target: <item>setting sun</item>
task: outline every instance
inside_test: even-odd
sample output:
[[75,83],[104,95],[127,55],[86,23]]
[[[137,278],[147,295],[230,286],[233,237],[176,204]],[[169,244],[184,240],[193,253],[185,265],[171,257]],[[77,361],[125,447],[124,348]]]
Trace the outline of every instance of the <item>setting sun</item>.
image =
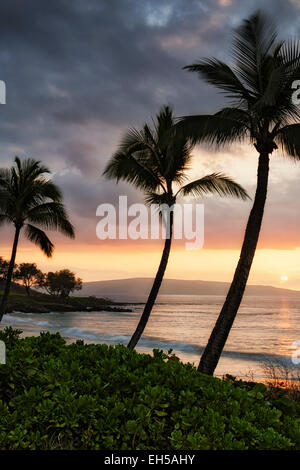
[[284,275],[282,276],[281,277],[281,281],[288,281],[288,276]]

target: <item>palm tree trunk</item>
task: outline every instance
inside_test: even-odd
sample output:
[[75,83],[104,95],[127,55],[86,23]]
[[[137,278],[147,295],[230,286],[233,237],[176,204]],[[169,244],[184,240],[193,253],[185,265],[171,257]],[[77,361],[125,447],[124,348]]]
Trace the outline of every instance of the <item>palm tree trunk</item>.
[[243,297],[257,245],[263,216],[267,192],[269,168],[269,153],[260,153],[257,178],[257,187],[253,206],[248,220],[241,252],[239,260],[232,283],[228,292],[226,299],[202,356],[198,367],[198,371],[212,376],[218,363],[235,318]]
[[0,313],[0,323],[2,320],[3,316],[6,312],[8,296],[9,296],[10,289],[13,271],[15,263],[16,254],[20,231],[20,227],[16,227],[13,245],[11,257],[8,269],[5,287],[3,295],[1,300]]
[[159,291],[164,275],[167,265],[169,257],[171,245],[173,228],[173,213],[174,212],[170,211],[169,228],[169,232],[166,237],[165,242],[164,248],[161,259],[160,264],[156,276],[154,280],[153,285],[146,303],[141,317],[136,329],[129,342],[127,347],[132,350],[134,349],[140,338],[146,326]]

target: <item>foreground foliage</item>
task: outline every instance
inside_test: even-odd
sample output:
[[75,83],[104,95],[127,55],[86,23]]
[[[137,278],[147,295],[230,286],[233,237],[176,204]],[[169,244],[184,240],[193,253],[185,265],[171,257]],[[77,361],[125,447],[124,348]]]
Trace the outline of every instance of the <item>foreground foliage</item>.
[[59,334],[42,333],[39,337],[18,338],[21,331],[8,328],[0,332],[0,339],[7,343],[7,365],[0,365],[0,449],[162,449],[300,449],[300,407],[298,403],[287,399],[283,393],[271,394],[263,384],[246,383],[242,386],[231,380],[221,380],[200,374],[192,365],[179,363],[173,356],[154,349],[154,357],[132,351],[123,346],[87,345],[81,341],[68,345]]

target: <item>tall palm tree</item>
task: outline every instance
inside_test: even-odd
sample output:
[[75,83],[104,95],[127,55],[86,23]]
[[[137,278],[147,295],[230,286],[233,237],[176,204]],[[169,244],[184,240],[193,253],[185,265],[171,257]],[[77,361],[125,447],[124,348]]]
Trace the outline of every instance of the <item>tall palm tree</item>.
[[6,310],[8,297],[12,278],[20,232],[24,228],[25,236],[39,247],[47,257],[51,257],[53,252],[54,246],[43,230],[44,229],[53,229],[58,230],[68,237],[74,238],[74,230],[72,225],[69,220],[62,201],[62,195],[59,189],[51,180],[47,179],[44,175],[51,172],[38,161],[31,159],[26,159],[21,161],[17,156],[14,161],[14,165],[9,169],[0,169],[0,225],[7,223],[12,223],[15,228],[15,232],[12,251],[6,279],[6,283],[0,306],[0,322]]
[[[232,196],[243,199],[247,199],[248,195],[242,187],[226,176],[217,173],[211,174],[182,186],[180,186],[185,179],[185,174],[191,159],[192,145],[186,137],[179,135],[169,138],[175,122],[172,109],[168,106],[163,106],[156,118],[152,129],[146,123],[141,131],[134,129],[129,130],[122,140],[119,148],[106,167],[104,174],[107,178],[127,181],[145,193],[147,203],[161,206],[166,205],[167,209],[172,209],[179,195],[187,195],[202,196],[208,193],[213,193],[222,196]],[[160,263],[149,295],[137,327],[128,345],[129,349],[134,349],[142,334],[147,323],[160,288],[167,265],[170,252],[173,228],[173,210],[167,210],[165,220],[167,224],[165,243]],[[175,184],[177,191],[173,192]]]
[[208,82],[222,90],[231,100],[233,106],[225,108],[213,115],[184,117],[178,124],[178,130],[196,142],[208,142],[218,147],[233,142],[247,140],[253,144],[259,155],[258,162],[257,185],[253,206],[248,221],[238,264],[224,304],[200,361],[198,371],[212,375],[217,365],[242,299],[255,253],[262,222],[267,192],[270,155],[279,148],[294,160],[300,159],[300,139],[299,108],[293,103],[292,96],[293,91],[292,84],[300,75],[300,43],[293,41],[286,42],[278,40],[276,30],[271,20],[261,12],[256,12],[235,31],[233,42],[233,64],[229,65],[215,58],[204,59],[195,64],[185,67],[188,71],[196,72]]

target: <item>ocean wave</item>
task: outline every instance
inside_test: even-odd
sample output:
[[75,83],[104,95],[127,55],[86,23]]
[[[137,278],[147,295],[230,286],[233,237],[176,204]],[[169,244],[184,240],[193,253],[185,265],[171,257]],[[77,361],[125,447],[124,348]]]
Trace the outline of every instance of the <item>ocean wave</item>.
[[[21,318],[17,315],[9,314],[5,316],[4,324],[23,324],[37,326],[44,328],[51,332],[59,332],[62,336],[100,343],[122,344],[126,345],[132,335],[120,335],[97,332],[76,327],[66,327],[54,324],[48,321],[36,321],[31,318]],[[189,355],[195,355],[200,356],[205,348],[197,344],[178,341],[166,340],[158,337],[142,336],[137,347],[144,348],[151,350],[154,349],[161,349],[166,351],[171,349],[175,352],[182,352]],[[236,360],[248,362],[264,363],[271,362],[284,364],[288,366],[292,365],[291,357],[282,355],[258,352],[242,352],[225,349],[221,356]]]
[[[198,354],[199,356],[203,353],[204,347],[196,344],[190,343],[171,341],[166,341],[156,337],[148,338],[141,338],[138,344],[141,346],[144,346],[153,348],[168,349],[166,350],[172,349],[174,352],[179,351],[186,353],[194,354]],[[271,362],[285,364],[290,366],[292,364],[291,357],[282,355],[258,352],[242,352],[229,350],[225,349],[222,353],[222,357],[227,357],[233,359],[263,363],[264,362]]]
[[[10,314],[6,314],[4,318],[3,324],[4,323],[8,323],[13,324],[17,323],[24,324],[31,324],[40,326],[48,328],[60,328],[60,326],[58,325],[53,324],[47,321],[35,321],[30,318],[21,318]],[[19,312],[14,312],[17,313]]]

